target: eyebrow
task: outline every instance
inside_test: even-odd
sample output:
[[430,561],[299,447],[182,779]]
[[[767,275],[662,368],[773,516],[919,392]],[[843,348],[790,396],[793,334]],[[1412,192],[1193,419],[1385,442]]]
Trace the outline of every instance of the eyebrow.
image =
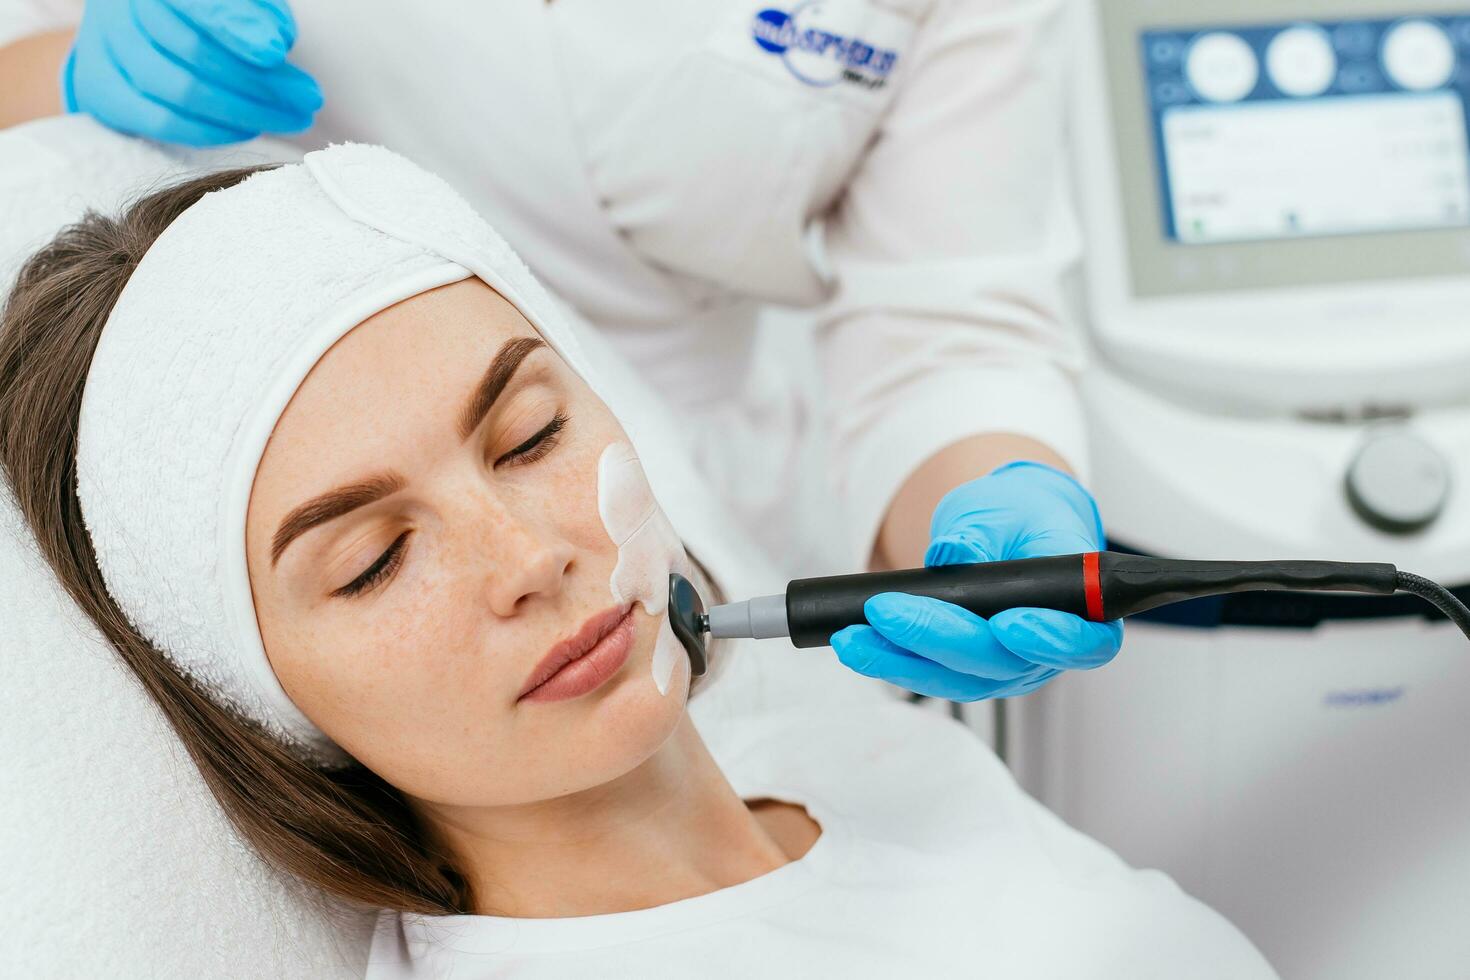
[[501,347],[461,412],[458,428],[458,433],[462,442],[471,436],[507,385],[525,357],[546,344],[538,337],[517,337],[506,341]]
[[[271,563],[273,568],[289,543],[306,531],[403,489],[408,483],[399,473],[389,471],[317,496],[291,511],[278,527],[272,542]],[[468,439],[491,409],[527,355],[546,345],[542,339],[535,337],[515,337],[503,343],[459,414],[457,429],[461,442]]]

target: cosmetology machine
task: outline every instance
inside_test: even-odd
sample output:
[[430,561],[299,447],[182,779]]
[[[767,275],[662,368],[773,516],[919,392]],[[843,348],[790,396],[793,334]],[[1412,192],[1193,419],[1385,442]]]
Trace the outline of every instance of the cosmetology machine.
[[[1172,557],[1387,560],[1467,593],[1470,558],[1470,3],[1339,0],[1090,0],[1080,3],[1072,123],[1076,184],[1089,246],[1080,309],[1094,357],[1086,389],[1094,480],[1113,551]],[[1414,597],[1255,592],[1180,603],[1130,619],[1121,655],[1107,669],[1063,675],[1032,696],[1007,702],[1007,753],[1024,785],[1063,817],[1137,865],[1159,867],[1244,929],[1286,978],[1470,977],[1470,665],[1460,633]]]

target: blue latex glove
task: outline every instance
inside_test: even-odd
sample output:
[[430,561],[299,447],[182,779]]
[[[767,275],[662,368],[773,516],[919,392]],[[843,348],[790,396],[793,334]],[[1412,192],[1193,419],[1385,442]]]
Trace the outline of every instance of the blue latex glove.
[[68,112],[86,112],[113,129],[170,143],[207,146],[245,141],[265,133],[293,133],[308,129],[323,98],[314,79],[284,60],[296,37],[296,25],[284,0],[87,0],[75,39],[61,72],[62,99]]
[[[1020,607],[1002,611],[987,620],[949,602],[899,593],[882,593],[871,597],[863,607],[869,626],[850,626],[832,635],[831,642],[841,662],[858,673],[883,679],[918,693],[962,702],[1024,694],[1040,687],[1063,669],[1088,669],[1110,662],[1122,645],[1123,621],[1097,623],[1054,610]],[[1070,476],[1042,463],[1019,460],[951,490],[938,504],[931,522],[931,541],[923,560],[927,566],[1101,551],[1105,535],[1094,498]]]

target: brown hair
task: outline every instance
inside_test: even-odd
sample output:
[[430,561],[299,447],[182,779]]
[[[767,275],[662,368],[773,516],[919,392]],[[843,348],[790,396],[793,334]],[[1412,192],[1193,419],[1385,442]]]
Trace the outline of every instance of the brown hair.
[[453,856],[437,847],[396,788],[356,761],[344,769],[323,771],[299,759],[258,724],[218,704],[133,628],[107,591],[84,525],[76,491],[75,457],[81,396],[95,346],[112,308],[147,249],[175,218],[207,193],[232,186],[268,165],[223,170],[186,179],[140,198],[115,218],[90,210],[29,259],[21,269],[0,316],[0,467],[45,559],[72,599],[97,627],[148,692],[186,748],[219,805],[238,832],[268,863],[352,904],[431,914],[472,914],[475,910],[471,888]]

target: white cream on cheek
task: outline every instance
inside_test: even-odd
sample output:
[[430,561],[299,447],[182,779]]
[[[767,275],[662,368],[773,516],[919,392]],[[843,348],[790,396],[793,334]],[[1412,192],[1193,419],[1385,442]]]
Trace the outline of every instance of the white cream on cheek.
[[657,504],[633,447],[624,441],[608,444],[599,459],[598,506],[603,525],[618,550],[618,561],[610,579],[610,591],[616,603],[639,601],[647,614],[660,617],[652,664],[653,681],[661,695],[667,694],[675,667],[688,657],[672,632],[666,612],[670,571],[690,575],[688,561],[680,539]]

